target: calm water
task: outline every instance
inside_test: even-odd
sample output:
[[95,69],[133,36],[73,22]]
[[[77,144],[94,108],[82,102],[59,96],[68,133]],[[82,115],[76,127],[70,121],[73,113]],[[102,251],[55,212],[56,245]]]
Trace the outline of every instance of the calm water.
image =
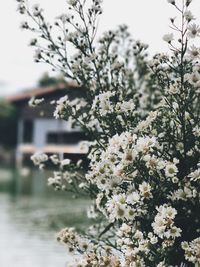
[[63,195],[63,193],[55,192],[47,188],[45,175],[33,170],[28,176],[18,175],[16,172],[5,169],[0,169],[0,267],[64,267],[70,258],[65,247],[57,243],[55,236],[62,227],[76,225],[77,228],[81,230],[88,224],[85,213],[90,201],[84,199],[74,199],[70,196]]

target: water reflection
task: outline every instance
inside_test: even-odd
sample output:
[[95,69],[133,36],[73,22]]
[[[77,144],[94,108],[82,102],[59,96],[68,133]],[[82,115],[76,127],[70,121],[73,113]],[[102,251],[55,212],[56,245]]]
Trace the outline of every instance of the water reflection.
[[42,174],[38,171],[32,170],[29,176],[20,176],[15,170],[11,171],[5,169],[0,171],[0,267],[64,267],[66,262],[69,258],[66,249],[60,245],[55,240],[55,234],[63,227],[67,225],[71,226],[75,224],[77,228],[83,229],[87,226],[88,222],[85,215],[85,211],[89,203],[88,199],[74,199],[72,204],[71,196],[67,196],[60,192],[54,192],[46,187],[46,176],[49,174]]

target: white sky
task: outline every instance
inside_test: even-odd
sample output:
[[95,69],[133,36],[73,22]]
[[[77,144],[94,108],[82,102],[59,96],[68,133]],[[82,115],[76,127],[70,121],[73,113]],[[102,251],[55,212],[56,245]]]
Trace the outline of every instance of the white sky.
[[[21,21],[25,19],[16,12],[17,4],[15,0],[1,0],[0,19],[0,61],[0,96],[12,93],[26,88],[33,87],[44,72],[50,71],[50,67],[44,64],[35,64],[33,58],[33,49],[28,46],[29,41],[33,35],[21,30],[19,27]],[[172,32],[169,28],[169,17],[173,17],[177,14],[172,6],[167,3],[167,0],[104,0],[104,13],[100,21],[99,29],[99,33],[114,28],[118,25],[124,23],[129,26],[134,39],[139,39],[150,45],[150,52],[153,53],[167,50],[167,45],[162,41],[162,37],[165,33]],[[30,3],[39,3],[44,8],[48,19],[52,21],[53,18],[64,12],[66,5],[66,0],[29,0]],[[195,17],[200,18],[200,0],[193,0],[191,7],[191,11],[194,13]],[[181,2],[183,0],[176,0],[177,2]]]

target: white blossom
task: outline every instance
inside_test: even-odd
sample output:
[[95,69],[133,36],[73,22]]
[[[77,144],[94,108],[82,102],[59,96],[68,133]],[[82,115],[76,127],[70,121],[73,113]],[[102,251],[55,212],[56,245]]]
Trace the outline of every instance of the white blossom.
[[166,34],[163,36],[163,40],[168,43],[170,43],[174,40],[174,36],[173,33],[168,33],[170,34]]
[[39,98],[41,99],[37,98],[37,99],[34,97],[32,97],[29,101],[28,103],[30,107],[35,107],[42,103],[43,101],[44,103],[44,98]]
[[155,234],[159,236],[161,239],[165,238],[169,239],[171,238],[173,239],[180,236],[181,234],[181,229],[174,226],[174,221],[176,214],[177,216],[177,211],[173,208],[169,206],[165,205],[163,205],[157,208],[157,210],[158,212],[153,223],[152,224],[153,229]]
[[184,15],[185,19],[189,22],[193,20],[195,20],[195,19],[191,11],[187,10],[184,12]]
[[173,177],[177,174],[178,170],[177,166],[176,165],[172,163],[168,163],[165,168],[165,175],[168,177]]
[[199,254],[200,252],[200,238],[197,238],[195,239],[190,242],[182,242],[182,247],[185,252],[185,257],[186,259],[194,264],[196,265],[194,266],[199,266],[200,262]]
[[48,156],[44,153],[40,152],[36,152],[35,154],[31,156],[31,159],[35,165],[40,165],[42,163],[46,162],[48,160]]
[[188,30],[187,33],[188,37],[191,38],[199,37],[200,35],[200,28],[197,24],[193,23],[194,24],[190,24],[187,29]]

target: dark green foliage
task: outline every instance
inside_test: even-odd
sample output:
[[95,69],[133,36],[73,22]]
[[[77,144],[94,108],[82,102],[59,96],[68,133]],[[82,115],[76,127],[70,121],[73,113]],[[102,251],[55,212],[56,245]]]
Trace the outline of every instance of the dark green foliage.
[[53,77],[49,76],[49,74],[48,73],[44,73],[44,74],[40,79],[38,82],[38,85],[42,87],[56,84],[60,82],[64,82],[64,79],[60,77]]
[[0,99],[0,145],[6,148],[11,148],[15,146],[16,145],[17,127],[17,112],[13,105],[9,103],[2,99]]

